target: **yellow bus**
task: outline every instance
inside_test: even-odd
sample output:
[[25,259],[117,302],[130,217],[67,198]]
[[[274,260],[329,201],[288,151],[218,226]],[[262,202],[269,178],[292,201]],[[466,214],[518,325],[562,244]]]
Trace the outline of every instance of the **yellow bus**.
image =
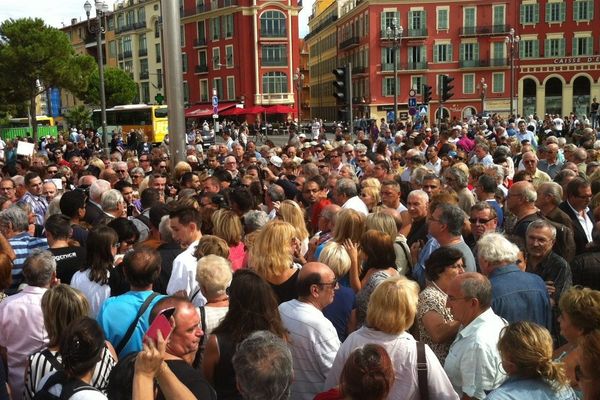
[[[11,118],[9,121],[9,127],[18,128],[29,127],[29,120],[26,116],[22,118]],[[36,116],[36,126],[55,126],[55,121],[53,117],[43,116]]]
[[[148,137],[148,141],[152,143],[158,143],[162,142],[166,133],[168,133],[168,117],[167,106],[136,104],[130,105],[121,105],[110,108],[106,110],[107,130],[109,137],[114,133],[128,133],[132,130],[138,130]],[[101,114],[101,110],[97,109],[93,111],[92,120],[93,127],[102,133]]]

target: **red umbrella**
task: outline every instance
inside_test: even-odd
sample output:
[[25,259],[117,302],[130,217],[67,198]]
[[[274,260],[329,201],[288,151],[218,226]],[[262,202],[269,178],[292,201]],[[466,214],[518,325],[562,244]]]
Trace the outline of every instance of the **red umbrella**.
[[222,112],[220,115],[227,116],[236,116],[243,115],[247,114],[247,110],[243,108],[234,107],[234,108],[229,109]]
[[245,114],[259,114],[265,112],[266,109],[264,107],[260,106],[255,106],[245,109]]
[[284,105],[275,105],[267,108],[266,111],[267,114],[290,114],[295,112],[295,109],[292,107]]

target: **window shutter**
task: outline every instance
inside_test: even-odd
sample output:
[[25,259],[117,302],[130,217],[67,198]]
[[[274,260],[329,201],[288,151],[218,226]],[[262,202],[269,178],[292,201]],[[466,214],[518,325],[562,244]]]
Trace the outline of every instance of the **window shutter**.
[[448,44],[447,47],[447,62],[452,62],[453,60],[452,48],[452,44]]
[[545,22],[551,22],[551,9],[552,3],[547,3],[545,9]]
[[420,29],[426,29],[427,27],[427,15],[426,11],[421,11]]
[[589,55],[593,55],[593,37],[588,37],[586,41],[587,46],[587,50],[586,54]]
[[465,48],[466,44],[460,44],[459,51],[459,60],[465,60]]
[[550,55],[550,41],[549,39],[545,39],[544,42],[544,53],[545,57],[549,57]]
[[522,41],[519,46],[519,58],[526,58],[525,55],[526,43],[530,43],[527,41]]
[[435,63],[439,62],[439,45],[434,45],[433,50],[433,59]]
[[522,24],[521,25],[525,24],[525,10],[527,9],[527,5],[525,4],[521,4],[521,15],[519,16],[520,20],[518,21]]
[[581,49],[578,48],[578,38],[576,37],[575,36],[572,40],[572,54],[573,56],[580,55],[581,53]]
[[560,4],[560,21],[564,22],[566,19],[566,3],[564,2]]
[[426,47],[424,46],[420,46],[419,49],[420,53],[420,57],[419,61],[421,62],[425,62],[427,61],[426,52]]
[[539,23],[539,4],[535,3],[537,4],[532,5],[533,11],[532,11],[534,23]]
[[414,11],[409,11],[408,16],[409,16],[408,31],[410,32],[414,27],[413,28],[414,16]]
[[383,12],[381,14],[381,26],[382,36],[385,36],[385,32],[387,27],[386,28],[385,19],[386,14],[387,13]]
[[480,60],[479,59],[479,45],[478,43],[473,45],[474,46],[473,51],[473,59],[476,61]]
[[532,57],[536,57],[535,58],[539,57],[539,42],[538,40],[534,40],[532,46]]
[[588,18],[589,20],[593,20],[594,18],[594,1],[592,0],[588,0]]

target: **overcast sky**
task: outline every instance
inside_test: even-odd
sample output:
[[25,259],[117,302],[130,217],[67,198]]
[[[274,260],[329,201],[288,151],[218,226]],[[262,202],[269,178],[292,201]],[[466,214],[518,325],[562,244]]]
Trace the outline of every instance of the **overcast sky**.
[[[0,22],[10,18],[38,17],[43,19],[48,25],[60,28],[62,24],[69,25],[71,18],[78,18],[80,21],[86,18],[83,6],[86,0],[0,0]],[[305,0],[303,9],[300,14],[299,29],[300,37],[304,37],[308,32],[308,18],[311,13],[312,7],[314,0]],[[112,9],[113,0],[108,0],[111,9]],[[90,3],[94,4],[94,0],[90,0]]]

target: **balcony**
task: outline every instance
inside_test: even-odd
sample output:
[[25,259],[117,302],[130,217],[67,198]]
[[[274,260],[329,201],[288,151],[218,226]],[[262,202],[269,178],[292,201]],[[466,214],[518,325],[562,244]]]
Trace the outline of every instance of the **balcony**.
[[399,69],[404,70],[424,70],[428,68],[428,62],[426,61],[422,61],[420,62],[414,62],[404,63],[400,65],[399,64]]
[[428,36],[428,32],[427,28],[421,28],[419,29],[408,29],[408,33],[407,31],[406,37],[411,38],[415,38],[426,37]]
[[139,75],[140,80],[147,80],[149,77],[149,72],[147,71],[141,71]]
[[264,59],[266,58],[261,59],[261,62],[262,66],[269,67],[282,66],[284,67],[288,65],[288,61],[287,57],[280,57],[282,58],[274,59]]
[[237,0],[222,0],[220,2],[219,0],[219,5],[222,9],[224,7],[237,6]]
[[146,26],[146,21],[139,21],[133,24],[133,29],[135,30],[140,29],[144,29],[148,26]]
[[128,58],[132,58],[132,52],[131,50],[127,50],[123,52],[123,58],[127,59]]
[[341,42],[340,41],[339,48],[340,50],[345,49],[349,49],[355,47],[359,45],[359,38],[358,36],[354,36]]
[[124,59],[124,54],[122,53],[118,53],[118,60],[121,61]]
[[295,100],[295,93],[267,93],[265,94],[255,94],[255,104],[260,105],[266,105],[287,104],[293,104]]
[[208,65],[204,64],[200,64],[195,66],[195,73],[208,73]]
[[185,8],[182,12],[182,16],[184,17],[188,17],[193,16],[197,14],[202,13],[206,11],[205,6],[206,5],[200,4],[195,7],[193,7]]
[[468,60],[459,60],[459,68],[475,68],[490,67],[507,66],[509,61],[505,58],[494,58],[492,59]]
[[148,49],[146,48],[142,48],[138,50],[138,56],[140,57],[144,57],[148,55]]
[[352,69],[352,73],[355,74],[363,74],[368,73],[368,71],[367,67],[353,67]]
[[134,24],[128,24],[120,27],[116,27],[115,30],[115,34],[118,34],[130,31],[134,29]]
[[194,42],[194,47],[200,47],[207,46],[207,43],[206,38],[196,38]]
[[268,29],[264,30],[261,30],[260,33],[261,37],[266,38],[286,38],[287,34],[285,29],[276,30],[272,29]]
[[465,27],[460,28],[460,36],[486,36],[503,35],[508,34],[510,30],[510,26],[505,24],[500,25],[483,26]]
[[321,22],[318,26],[305,36],[304,41],[308,40],[310,37],[315,35],[327,27],[331,25],[331,23],[336,21],[338,19],[338,15],[332,14]]

